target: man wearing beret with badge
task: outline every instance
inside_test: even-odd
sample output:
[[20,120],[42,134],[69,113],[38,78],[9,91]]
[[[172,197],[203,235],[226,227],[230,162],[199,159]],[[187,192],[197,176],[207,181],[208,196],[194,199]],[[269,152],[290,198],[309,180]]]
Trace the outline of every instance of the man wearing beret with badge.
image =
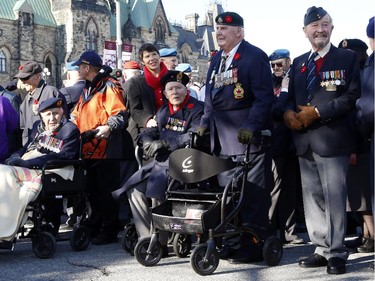
[[[4,202],[9,202],[12,206],[3,205],[1,211],[19,216],[16,218],[13,216],[3,216],[4,220],[0,221],[0,240],[5,237],[10,238],[14,235],[20,225],[16,225],[22,217],[27,203],[35,199],[41,188],[41,183],[40,179],[43,167],[49,160],[60,159],[77,159],[79,151],[79,141],[80,133],[76,125],[66,119],[64,114],[62,98],[50,98],[41,102],[38,108],[38,113],[41,119],[35,122],[27,143],[19,150],[11,155],[4,163],[9,166],[0,165],[0,175],[2,179],[6,179],[0,184],[0,198],[4,199]],[[62,199],[45,199],[44,205],[46,209],[45,222],[41,227],[57,236],[59,228],[62,211]],[[28,198],[34,198],[27,202],[25,195],[30,190],[36,193],[33,197],[31,193]],[[18,186],[19,194],[9,190],[15,190],[15,186]],[[31,183],[36,185],[30,189]],[[8,226],[6,230],[1,228]],[[6,194],[1,193],[6,190]],[[10,207],[12,211],[7,211]]]
[[[113,193],[116,198],[123,199],[126,192],[129,199],[135,225],[140,239],[150,236],[150,227],[151,221],[150,208],[148,202],[148,197],[156,200],[157,204],[164,199],[168,183],[169,160],[169,156],[172,151],[190,144],[191,140],[191,132],[196,131],[203,113],[203,103],[190,96],[186,86],[189,81],[189,77],[182,72],[169,70],[161,79],[161,83],[168,103],[161,106],[156,115],[157,126],[148,128],[139,134],[136,142],[143,147],[144,155],[150,158],[154,157],[154,161],[147,163],[130,178],[123,187]],[[162,246],[162,256],[168,255],[167,246],[167,235],[163,234],[160,237],[160,242]]]
[[344,242],[346,231],[346,200],[347,196],[346,181],[351,151],[355,149],[356,134],[354,117],[356,100],[360,97],[360,78],[359,65],[356,53],[335,47],[329,42],[333,28],[332,18],[323,8],[314,6],[307,9],[304,19],[303,31],[310,42],[312,50],[294,59],[290,73],[289,94],[284,116],[285,124],[294,131],[294,140],[300,164],[303,199],[307,230],[311,241],[316,247],[313,255],[300,261],[299,265],[304,268],[315,267],[326,267],[329,274],[342,274],[346,272],[346,262],[349,252],[344,246]]
[[[240,219],[243,224],[254,224],[265,229],[269,228],[268,212],[270,205],[270,193],[272,182],[270,149],[262,145],[270,141],[270,130],[272,126],[271,109],[274,97],[272,83],[272,76],[268,57],[264,51],[244,40],[244,22],[241,16],[233,12],[225,12],[215,17],[216,27],[216,39],[221,50],[213,57],[207,74],[205,100],[205,107],[198,134],[202,136],[209,131],[211,142],[211,149],[214,155],[225,158],[231,158],[236,161],[237,157],[244,154],[249,143],[251,143],[251,162],[254,166],[248,174],[248,180],[240,213]],[[241,246],[237,251],[228,247],[228,251],[220,253],[221,258],[227,258],[230,263],[246,263],[263,260],[262,247],[252,242],[249,234],[245,233],[241,236]],[[219,176],[220,185],[224,186],[233,177],[234,169]]]
[[44,79],[42,74],[43,70],[41,66],[35,61],[28,61],[19,67],[19,72],[13,78],[19,78],[24,85],[28,93],[20,106],[20,128],[23,130],[22,135],[22,146],[27,142],[30,135],[31,130],[33,126],[34,122],[39,120],[39,116],[38,109],[40,103],[48,98],[57,97],[61,98],[63,101],[63,107],[65,111],[66,116],[68,116],[67,106],[65,100],[65,98],[62,94],[56,87],[48,85]]

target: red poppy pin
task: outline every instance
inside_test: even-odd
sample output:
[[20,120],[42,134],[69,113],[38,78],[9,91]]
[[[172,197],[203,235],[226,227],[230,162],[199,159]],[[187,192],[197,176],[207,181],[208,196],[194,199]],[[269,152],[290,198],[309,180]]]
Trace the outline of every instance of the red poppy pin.
[[230,16],[226,16],[225,19],[226,24],[227,23],[231,23],[232,21],[232,17]]
[[21,65],[17,68],[20,70],[24,69],[23,68],[23,66]]
[[195,104],[191,103],[186,106],[190,109],[191,109],[195,106],[193,105]]
[[304,73],[307,69],[308,68],[304,65],[306,64],[302,64],[301,71],[300,69],[301,73]]
[[239,53],[236,53],[234,56],[234,60],[239,60],[241,56]]

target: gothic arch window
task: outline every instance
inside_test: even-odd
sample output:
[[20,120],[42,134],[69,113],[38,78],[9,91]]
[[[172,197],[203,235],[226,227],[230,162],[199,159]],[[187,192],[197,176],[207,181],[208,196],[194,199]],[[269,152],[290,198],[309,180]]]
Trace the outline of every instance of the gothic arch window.
[[2,46],[1,48],[0,46],[0,73],[10,73],[10,62],[11,54],[9,50],[6,46]]
[[23,12],[22,13],[22,25],[25,26],[30,26],[32,25],[33,17],[31,13]]
[[85,32],[86,36],[86,50],[91,50],[98,51],[98,30],[96,22],[91,18],[88,21]]
[[160,17],[159,16],[156,20],[155,25],[155,40],[156,42],[160,42],[165,43],[165,24],[164,20]]
[[0,51],[0,73],[4,73],[8,72],[6,70],[6,61],[7,63],[6,57],[3,51]]

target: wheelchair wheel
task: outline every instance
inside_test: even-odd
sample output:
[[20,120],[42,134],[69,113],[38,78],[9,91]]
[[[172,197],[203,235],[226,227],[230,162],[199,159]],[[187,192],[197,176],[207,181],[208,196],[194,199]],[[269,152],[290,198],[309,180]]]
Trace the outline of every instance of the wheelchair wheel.
[[264,259],[268,265],[273,266],[278,265],[282,257],[283,253],[283,247],[281,242],[277,237],[273,236],[267,238],[263,246],[263,255]]
[[190,252],[192,245],[192,240],[191,235],[182,234],[176,233],[173,240],[173,250],[176,255],[177,256],[181,258],[186,257]]
[[49,232],[45,231],[42,231],[35,234],[32,239],[32,248],[36,256],[42,259],[46,259],[51,258],[54,254],[56,250],[57,245],[55,237]]
[[134,256],[134,249],[137,243],[138,239],[138,235],[134,224],[130,224],[126,226],[122,237],[120,242],[123,249],[131,255]]
[[161,259],[162,255],[161,246],[159,242],[157,241],[150,253],[147,252],[150,244],[151,239],[149,236],[138,241],[136,245],[134,250],[134,254],[138,262],[143,265],[148,267],[149,266],[153,266],[157,264]]
[[72,236],[70,238],[70,244],[71,248],[75,251],[83,251],[87,249],[90,243],[90,232],[88,228],[83,226],[79,226],[73,230]]
[[206,260],[205,261],[205,257],[207,250],[207,244],[205,243],[206,244],[201,244],[194,248],[193,252],[192,253],[190,261],[191,265],[195,272],[203,276],[212,274],[217,268],[219,263],[219,258],[217,253],[216,250],[214,251],[210,257]]

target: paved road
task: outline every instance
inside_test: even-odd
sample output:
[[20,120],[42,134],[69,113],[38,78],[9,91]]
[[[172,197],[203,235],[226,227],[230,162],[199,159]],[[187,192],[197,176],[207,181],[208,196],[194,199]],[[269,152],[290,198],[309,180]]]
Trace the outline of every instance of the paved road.
[[[325,268],[303,269],[298,266],[297,261],[302,258],[310,255],[314,247],[310,244],[295,246],[285,246],[283,257],[279,265],[274,267],[267,266],[264,262],[242,265],[232,265],[225,261],[221,260],[216,271],[211,276],[201,276],[195,273],[191,266],[189,257],[180,259],[172,254],[168,258],[162,259],[155,267],[145,267],[139,264],[136,259],[124,251],[118,243],[102,246],[90,245],[88,249],[82,252],[73,252],[68,241],[58,241],[56,254],[50,259],[38,259],[33,252],[30,240],[24,239],[18,241],[13,251],[0,250],[0,280],[9,281],[20,281],[24,280],[31,281],[52,280],[56,281],[77,280],[114,281],[135,280],[166,281],[171,280],[186,281],[213,280],[217,281],[230,280],[265,280],[269,281],[302,280],[374,280],[374,272],[369,270],[369,264],[375,260],[373,254],[351,254],[348,261],[347,274],[336,276],[326,274]],[[307,238],[306,234],[302,234]]]

